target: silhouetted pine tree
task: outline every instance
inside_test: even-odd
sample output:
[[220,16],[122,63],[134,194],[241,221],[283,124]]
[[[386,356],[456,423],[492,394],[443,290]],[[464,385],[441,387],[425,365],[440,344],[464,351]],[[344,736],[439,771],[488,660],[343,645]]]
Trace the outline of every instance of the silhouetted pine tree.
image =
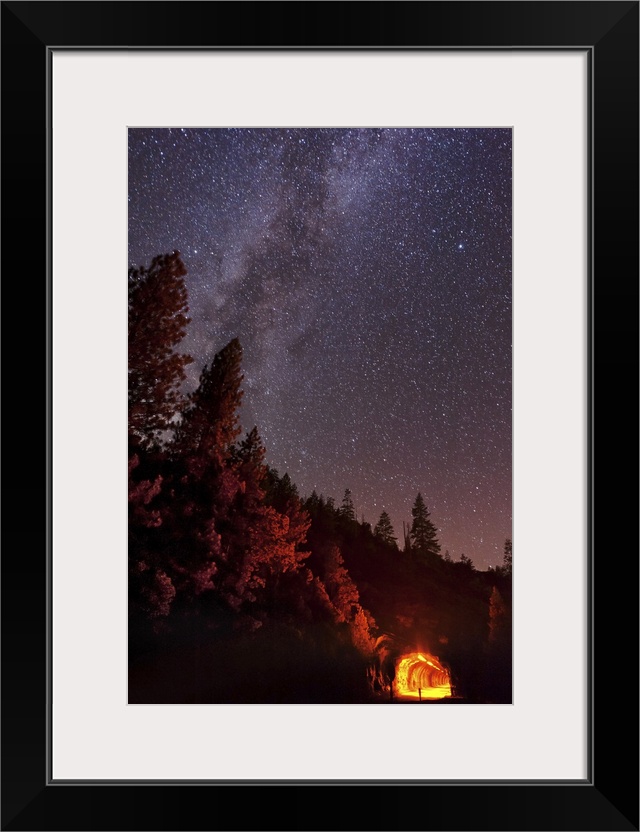
[[374,535],[383,542],[389,545],[396,546],[396,539],[394,532],[393,526],[387,512],[383,511],[374,529]]
[[437,536],[437,529],[430,519],[430,515],[422,497],[421,493],[418,493],[412,509],[412,522],[409,534],[409,539],[411,547],[411,551],[420,555],[439,555],[441,548]]
[[339,510],[340,516],[347,520],[354,521],[356,520],[355,510],[352,498],[351,490],[347,488],[344,493],[341,507]]
[[500,572],[506,577],[510,577],[512,574],[512,542],[511,538],[506,538],[504,546],[504,551],[503,562]]

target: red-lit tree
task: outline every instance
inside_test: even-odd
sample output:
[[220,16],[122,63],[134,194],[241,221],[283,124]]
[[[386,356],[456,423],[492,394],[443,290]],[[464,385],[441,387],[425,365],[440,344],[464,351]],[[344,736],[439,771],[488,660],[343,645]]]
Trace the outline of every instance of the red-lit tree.
[[153,479],[136,479],[134,475],[140,463],[138,454],[133,454],[129,461],[129,615],[134,618],[139,616],[156,622],[169,614],[176,592],[171,579],[164,570],[157,544],[157,529],[162,523],[161,511],[153,505],[161,490],[162,477],[158,476]]
[[240,432],[239,410],[243,394],[240,386],[243,378],[241,370],[242,349],[237,337],[227,344],[201,372],[199,383],[189,399],[176,433],[174,451],[180,455],[189,458],[202,472],[213,464],[217,468],[223,467],[230,457],[234,442]]
[[234,610],[245,613],[247,622],[253,627],[261,625],[268,607],[276,614],[273,606],[281,591],[281,579],[285,574],[298,571],[308,554],[303,548],[310,520],[290,482],[279,481],[275,472],[270,472],[264,462],[265,451],[255,426],[232,451],[231,464],[240,486],[229,511],[225,546],[228,556],[225,566],[226,574],[222,585],[225,599]]
[[195,598],[220,586],[228,549],[223,534],[228,526],[232,503],[241,487],[240,480],[231,462],[234,441],[240,431],[238,411],[242,399],[241,346],[235,338],[214,357],[213,361],[202,370],[198,386],[189,397],[182,419],[176,429],[174,440],[168,448],[172,477],[170,487],[166,488],[163,506],[164,531],[162,543],[172,579],[178,591],[178,600],[190,604]]
[[166,484],[163,469],[165,462],[163,446],[183,401],[180,389],[185,377],[185,368],[192,358],[176,351],[189,323],[185,280],[186,270],[178,252],[154,257],[149,267],[131,268],[128,273],[128,402],[129,434],[129,590],[130,613],[135,619],[141,615],[156,622],[169,614],[176,592],[163,552],[164,515],[162,503]]

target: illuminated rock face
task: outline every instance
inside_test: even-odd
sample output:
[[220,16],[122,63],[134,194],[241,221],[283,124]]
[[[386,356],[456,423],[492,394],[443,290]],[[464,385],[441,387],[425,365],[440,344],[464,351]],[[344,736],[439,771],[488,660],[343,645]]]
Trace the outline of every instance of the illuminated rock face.
[[437,657],[424,653],[411,653],[398,657],[394,682],[395,694],[399,697],[412,697],[426,699],[441,699],[452,695],[449,671],[439,662]]

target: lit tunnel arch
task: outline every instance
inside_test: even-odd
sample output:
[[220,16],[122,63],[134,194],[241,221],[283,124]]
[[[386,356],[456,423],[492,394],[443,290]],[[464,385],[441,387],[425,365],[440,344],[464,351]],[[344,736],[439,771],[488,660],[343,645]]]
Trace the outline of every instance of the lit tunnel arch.
[[440,699],[452,696],[450,673],[439,661],[437,657],[424,653],[417,652],[403,655],[397,659],[396,672],[394,683],[395,693],[398,697],[409,697],[427,699]]

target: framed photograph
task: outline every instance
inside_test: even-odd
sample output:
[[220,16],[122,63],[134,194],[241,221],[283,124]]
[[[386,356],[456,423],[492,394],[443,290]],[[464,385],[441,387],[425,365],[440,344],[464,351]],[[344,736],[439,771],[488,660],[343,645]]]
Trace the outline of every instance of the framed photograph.
[[[3,577],[3,829],[259,829],[638,830],[637,667],[637,549],[626,531],[638,508],[620,474],[631,436],[637,436],[637,395],[626,395],[628,370],[637,380],[638,218],[638,3],[126,3],[2,3],[4,67],[5,306],[38,323],[20,331],[8,383],[29,400],[7,407],[8,435],[24,438],[10,470]],[[162,364],[166,302],[175,306],[170,338],[195,360]],[[125,325],[124,262],[129,278],[129,330]],[[38,292],[24,292],[26,272],[41,279]],[[44,421],[25,429],[25,413],[47,414]],[[124,468],[129,442],[129,521]],[[131,314],[145,325],[132,335]]]
[[[512,704],[512,406],[512,129],[503,127],[259,127],[132,127],[128,127],[129,335],[128,340],[130,497],[128,602],[128,704],[287,705]],[[267,55],[264,72],[279,71]],[[153,255],[169,243],[172,253]]]

